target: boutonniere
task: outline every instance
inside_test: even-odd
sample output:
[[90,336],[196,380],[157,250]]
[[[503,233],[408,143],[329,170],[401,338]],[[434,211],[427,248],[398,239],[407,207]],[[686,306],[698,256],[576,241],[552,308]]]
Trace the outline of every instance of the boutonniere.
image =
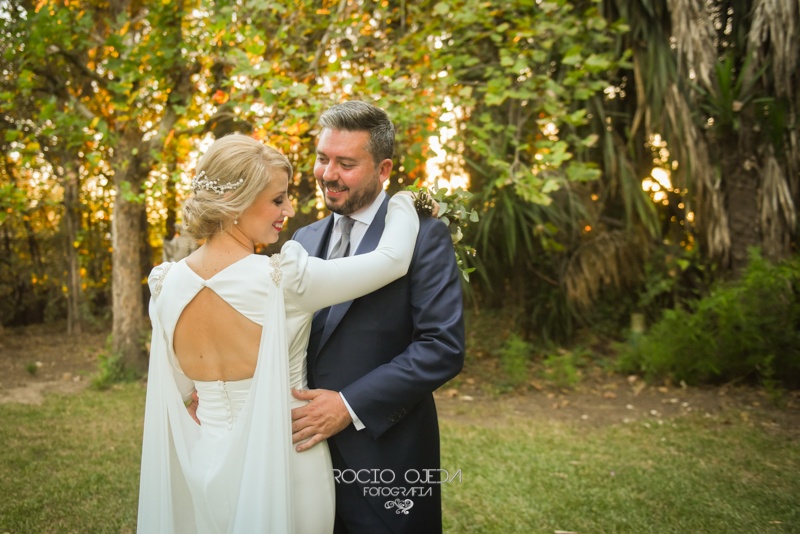
[[458,266],[465,281],[469,282],[469,274],[476,269],[468,266],[467,258],[476,256],[475,248],[464,242],[464,231],[468,225],[479,222],[478,213],[468,205],[472,194],[460,187],[450,191],[443,188],[415,186],[405,188],[414,194],[414,205],[421,214],[432,215],[434,201],[439,205],[437,218],[445,223],[450,231]]

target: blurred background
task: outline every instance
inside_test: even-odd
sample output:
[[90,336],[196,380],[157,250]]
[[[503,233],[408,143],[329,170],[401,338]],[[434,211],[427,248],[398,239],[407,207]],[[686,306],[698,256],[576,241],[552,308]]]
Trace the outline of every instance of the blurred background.
[[[111,377],[141,375],[147,365],[147,274],[178,242],[180,211],[198,157],[214,138],[243,131],[285,152],[295,165],[292,192],[298,211],[284,235],[324,215],[312,173],[317,116],[329,106],[344,99],[363,99],[387,109],[399,135],[390,192],[415,184],[442,189],[462,211],[451,213],[455,239],[462,239],[470,340],[468,365],[490,362],[508,388],[528,388],[530,365],[544,366],[546,379],[570,386],[590,365],[677,383],[755,383],[776,391],[800,385],[800,264],[796,255],[800,172],[800,3],[794,1],[698,0],[466,0],[409,2],[405,0],[190,0],[30,1],[0,0],[0,137],[4,159],[0,172],[0,321],[7,329],[43,324],[52,334],[110,333],[103,363]],[[458,219],[473,209],[478,221]]]

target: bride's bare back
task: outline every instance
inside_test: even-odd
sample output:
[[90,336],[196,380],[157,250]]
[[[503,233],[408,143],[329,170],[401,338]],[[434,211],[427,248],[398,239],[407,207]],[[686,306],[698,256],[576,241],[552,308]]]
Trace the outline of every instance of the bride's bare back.
[[[176,325],[174,333],[174,347],[176,356],[184,373],[191,379],[201,381],[232,381],[253,377],[256,365],[261,333],[261,327],[237,311],[209,288],[203,288],[184,309]],[[195,258],[189,257],[186,262],[197,274],[206,279],[209,272],[217,272],[221,269],[211,269]]]

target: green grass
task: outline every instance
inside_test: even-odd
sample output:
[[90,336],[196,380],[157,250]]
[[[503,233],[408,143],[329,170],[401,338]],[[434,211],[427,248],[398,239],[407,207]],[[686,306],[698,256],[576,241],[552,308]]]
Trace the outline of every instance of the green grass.
[[102,392],[89,390],[77,395],[49,395],[42,406],[0,404],[0,533],[60,533],[135,532],[144,394],[144,387],[140,384],[129,384]]
[[500,413],[492,429],[443,421],[443,468],[450,472],[462,470],[462,482],[443,485],[445,530],[454,533],[551,533],[558,531],[589,533],[739,533],[800,532],[800,444],[785,437],[771,436],[743,422],[714,420],[697,415],[668,421],[660,426],[633,424],[591,429],[560,423],[505,418]]
[[[552,533],[558,530],[592,533],[771,533],[800,531],[800,444],[779,433],[771,433],[733,414],[729,417],[687,416],[665,421],[663,425],[637,423],[589,428],[584,426],[487,412],[476,416],[442,421],[442,467],[452,475],[460,468],[462,479],[443,485],[445,528],[447,533]],[[0,404],[0,533],[134,532],[135,524],[144,389],[141,384],[126,384],[104,392],[86,391],[78,395],[48,396],[42,406]]]

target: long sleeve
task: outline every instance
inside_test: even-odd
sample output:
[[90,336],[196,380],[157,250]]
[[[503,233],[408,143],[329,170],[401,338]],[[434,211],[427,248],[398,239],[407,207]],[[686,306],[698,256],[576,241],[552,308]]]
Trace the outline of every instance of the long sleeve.
[[[199,426],[195,425],[186,411],[179,393],[179,387],[173,379],[177,376],[168,361],[166,341],[161,323],[151,301],[151,313],[153,329],[151,340],[151,350],[147,384],[140,479],[137,532],[175,532],[178,528],[195,529],[192,512],[191,492],[181,467],[180,451],[185,449],[187,443],[195,443],[199,438]],[[175,518],[182,511],[188,511],[178,525]],[[165,276],[169,266],[165,266],[157,275]]]
[[[153,268],[148,278],[148,283],[152,297],[149,307],[149,313],[151,321],[154,326],[153,335],[164,336],[163,328],[156,328],[156,324],[160,325],[160,321],[155,310],[155,300],[159,295],[165,279],[174,262],[165,262]],[[164,354],[159,356],[165,358],[170,364],[176,385],[184,402],[189,400],[194,389],[194,383],[175,366],[174,356],[170,354],[170,348],[168,343],[165,343],[162,350]],[[155,346],[151,341],[151,348]],[[151,360],[153,356],[151,353]]]
[[444,224],[436,221],[425,226],[414,263],[411,267],[410,299],[414,338],[404,351],[343,388],[341,392],[373,438],[377,438],[404,417],[415,404],[461,371],[464,359],[464,332],[461,284],[449,233]]
[[282,248],[282,269],[286,291],[296,291],[295,303],[306,312],[312,312],[341,302],[345,302],[372,292],[405,275],[410,265],[419,228],[419,219],[410,197],[406,195],[396,195],[390,200],[386,218],[386,225],[377,248],[369,253],[333,260],[325,260],[309,256],[300,244],[295,241],[288,241]]

